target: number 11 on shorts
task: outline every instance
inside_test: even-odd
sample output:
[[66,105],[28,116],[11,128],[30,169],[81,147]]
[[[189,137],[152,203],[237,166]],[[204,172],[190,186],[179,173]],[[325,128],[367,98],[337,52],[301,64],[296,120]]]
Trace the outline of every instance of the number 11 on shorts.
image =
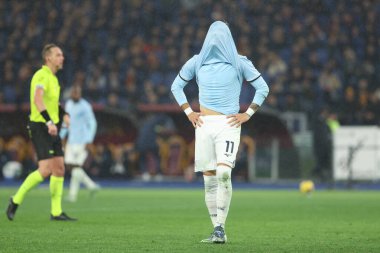
[[232,141],[226,141],[226,153],[231,153],[232,155],[234,148],[234,142]]

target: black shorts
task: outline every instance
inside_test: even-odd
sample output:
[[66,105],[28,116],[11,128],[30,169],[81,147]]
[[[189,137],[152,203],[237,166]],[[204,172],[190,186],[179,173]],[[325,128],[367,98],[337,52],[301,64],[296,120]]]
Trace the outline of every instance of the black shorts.
[[59,135],[55,136],[51,136],[48,132],[48,128],[45,123],[39,122],[29,122],[28,127],[28,132],[33,144],[37,154],[38,161],[64,155],[62,147],[61,139],[60,139]]

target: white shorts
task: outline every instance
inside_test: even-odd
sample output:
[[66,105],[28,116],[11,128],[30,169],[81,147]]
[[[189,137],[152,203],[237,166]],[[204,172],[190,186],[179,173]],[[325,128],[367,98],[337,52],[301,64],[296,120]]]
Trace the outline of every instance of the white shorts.
[[212,170],[216,170],[217,163],[223,163],[228,165],[232,168],[234,167],[237,153],[240,142],[241,127],[231,127],[227,122],[231,119],[227,119],[225,115],[209,115],[207,116],[201,116],[203,123],[201,127],[197,127],[195,131],[195,172],[202,172]]
[[66,144],[65,149],[65,154],[64,158],[65,164],[76,165],[83,166],[84,163],[88,155],[88,153],[86,149],[86,145],[84,144]]

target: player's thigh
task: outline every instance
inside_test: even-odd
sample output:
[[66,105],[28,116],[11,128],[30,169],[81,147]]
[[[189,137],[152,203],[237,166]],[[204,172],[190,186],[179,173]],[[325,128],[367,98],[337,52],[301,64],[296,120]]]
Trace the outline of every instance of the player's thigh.
[[222,132],[218,134],[215,141],[217,162],[219,164],[225,164],[232,168],[235,166],[236,157],[237,155],[238,149],[240,142],[241,127],[237,128],[235,127],[231,127],[227,126],[229,127],[224,128]]
[[36,152],[38,161],[50,159],[50,158],[54,157],[54,141],[53,137],[49,135],[48,130],[45,124],[44,123],[36,122],[29,122],[28,127],[29,131],[29,135],[33,144],[34,148]]
[[215,149],[214,142],[209,130],[206,124],[203,125],[203,126],[196,129],[195,134],[195,171],[215,170],[216,162]]
[[64,160],[65,164],[70,164],[80,166],[82,166],[88,155],[88,153],[86,149],[84,144],[67,144],[65,150]]

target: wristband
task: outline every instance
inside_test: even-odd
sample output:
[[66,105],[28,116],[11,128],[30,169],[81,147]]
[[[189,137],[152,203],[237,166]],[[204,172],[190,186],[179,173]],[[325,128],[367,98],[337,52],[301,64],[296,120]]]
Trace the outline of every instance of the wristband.
[[49,126],[50,125],[54,125],[54,122],[52,120],[48,120],[50,121],[46,122],[46,125]]
[[193,112],[194,111],[190,108],[192,107],[189,107],[184,110],[184,111],[187,116]]
[[47,111],[48,110],[44,110],[40,112],[41,115],[46,121],[47,122],[51,121],[51,119]]
[[249,115],[249,117],[253,117],[251,116],[256,112],[251,108],[249,107],[245,113]]

